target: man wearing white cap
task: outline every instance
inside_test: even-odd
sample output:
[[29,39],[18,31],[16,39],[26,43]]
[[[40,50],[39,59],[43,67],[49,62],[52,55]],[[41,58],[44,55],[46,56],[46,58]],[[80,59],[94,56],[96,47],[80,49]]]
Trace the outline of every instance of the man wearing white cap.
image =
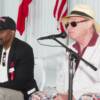
[[[92,98],[96,98],[97,94],[99,94],[100,92],[100,54],[99,56],[100,48],[100,41],[99,32],[100,28],[98,24],[96,23],[95,19],[95,15],[93,10],[87,5],[79,4],[78,6],[77,4],[71,12],[70,15],[63,18],[61,20],[65,29],[66,33],[68,33],[68,36],[75,41],[75,42],[71,44],[70,48],[78,54],[87,61],[97,68],[97,71],[95,71],[88,65],[81,60],[79,59],[76,64],[75,69],[75,71],[73,79],[73,99],[78,100],[79,100],[80,97],[82,97],[82,100],[91,100],[89,99]],[[61,66],[61,69],[59,73],[58,72],[57,82],[57,86],[58,94],[55,98],[55,100],[68,100],[68,84],[69,79],[68,74],[69,71],[68,66],[69,68],[68,61],[70,61],[66,59],[66,63],[65,66]],[[82,96],[86,94],[88,94],[88,96]],[[91,99],[92,100],[99,100],[97,99]],[[68,58],[69,54],[68,54],[66,58]]]

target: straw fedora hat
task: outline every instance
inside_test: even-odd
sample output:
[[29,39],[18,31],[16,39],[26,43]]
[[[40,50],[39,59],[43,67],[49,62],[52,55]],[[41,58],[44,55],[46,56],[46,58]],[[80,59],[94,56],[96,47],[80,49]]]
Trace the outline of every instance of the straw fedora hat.
[[95,19],[95,13],[93,9],[89,6],[85,4],[79,4],[75,6],[70,13],[69,16],[64,16],[66,17],[61,18],[61,22],[64,23],[71,17],[77,16],[81,16],[89,19],[90,17],[90,19],[94,19],[95,23],[95,27],[97,32],[100,32],[100,24],[97,23]]

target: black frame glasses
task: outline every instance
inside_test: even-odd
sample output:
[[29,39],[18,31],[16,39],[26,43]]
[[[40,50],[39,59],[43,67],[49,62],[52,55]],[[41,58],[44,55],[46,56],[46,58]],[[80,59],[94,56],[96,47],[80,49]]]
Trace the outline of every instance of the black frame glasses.
[[88,19],[85,20],[79,21],[77,21],[67,22],[65,25],[66,30],[67,29],[70,23],[71,27],[76,27],[78,23],[80,23],[88,21]]

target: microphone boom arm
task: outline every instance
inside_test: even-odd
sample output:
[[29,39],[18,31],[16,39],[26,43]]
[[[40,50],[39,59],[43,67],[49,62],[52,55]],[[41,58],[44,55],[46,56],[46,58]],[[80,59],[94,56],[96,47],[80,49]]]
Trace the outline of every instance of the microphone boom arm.
[[67,51],[72,54],[77,58],[81,60],[87,64],[88,66],[89,64],[89,68],[90,67],[94,70],[96,71],[98,69],[96,67],[81,57],[75,52],[71,49],[69,48],[58,40],[59,39],[53,38],[53,40],[55,40],[57,42],[67,50],[65,51]]

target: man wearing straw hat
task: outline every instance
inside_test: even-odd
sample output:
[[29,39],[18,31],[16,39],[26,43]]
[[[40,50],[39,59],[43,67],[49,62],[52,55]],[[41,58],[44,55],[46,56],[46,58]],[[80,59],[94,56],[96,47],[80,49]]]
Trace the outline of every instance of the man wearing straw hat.
[[[97,71],[95,71],[85,63],[79,59],[76,63],[76,66],[74,66],[75,71],[73,79],[73,99],[75,100],[79,100],[80,97],[82,97],[82,100],[90,100],[90,98],[92,98],[91,100],[99,100],[97,99],[92,99],[94,98],[98,97],[97,96],[100,92],[100,53],[100,42],[99,31],[100,29],[99,24],[97,24],[95,20],[95,16],[94,12],[90,6],[82,4],[79,4],[74,7],[74,8],[70,13],[70,15],[63,18],[61,20],[65,29],[66,33],[68,33],[68,36],[75,41],[75,42],[71,44],[70,48],[78,54],[87,61],[93,65],[97,68]],[[67,64],[66,62],[65,66],[61,66],[61,69],[59,73],[58,72],[57,85],[58,94],[55,98],[55,100],[68,100],[68,79],[69,81],[68,75],[68,71],[69,71],[68,67],[69,67],[67,59],[66,60]],[[68,53],[67,57],[68,59],[68,55],[69,55]]]

